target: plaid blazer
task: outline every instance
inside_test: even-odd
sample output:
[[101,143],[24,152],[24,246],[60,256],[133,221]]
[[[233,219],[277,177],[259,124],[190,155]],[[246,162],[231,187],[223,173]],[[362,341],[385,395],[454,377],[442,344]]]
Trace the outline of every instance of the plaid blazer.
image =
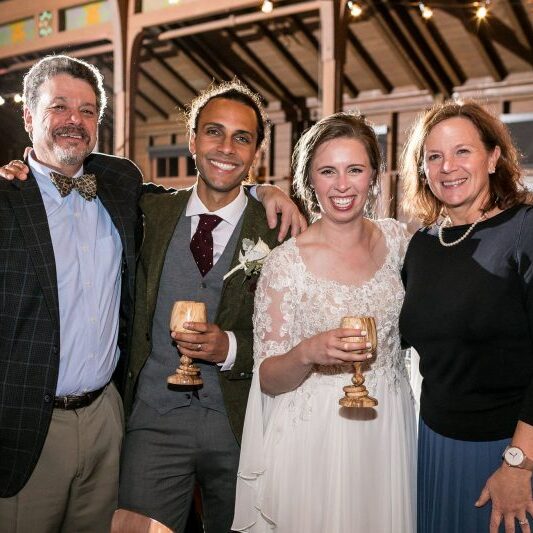
[[[191,193],[190,189],[167,194],[144,194],[140,203],[145,222],[145,235],[137,268],[135,311],[132,346],[124,396],[124,405],[127,416],[131,410],[140,373],[152,349],[152,326],[163,267],[168,247],[178,221],[184,211]],[[235,364],[231,370],[219,373],[219,380],[229,421],[236,438],[240,443],[253,368],[253,334],[252,319],[257,275],[247,278],[243,271],[239,270],[224,281],[215,323],[223,330],[234,332],[237,342],[237,354]],[[257,241],[259,237],[272,249],[278,245],[277,236],[280,228],[269,229],[264,208],[257,200],[248,195],[248,203],[243,215],[243,222],[230,269],[237,265],[243,239],[247,238]]]
[[[35,467],[43,447],[51,419],[58,374],[60,347],[60,332],[57,283],[54,253],[44,204],[35,178],[30,175],[27,181],[0,181],[0,497],[8,497],[16,494],[26,483]],[[129,160],[96,153],[88,156],[84,163],[84,170],[97,175],[98,196],[109,213],[122,241],[123,249],[123,265],[121,319],[119,342],[123,355],[127,355],[127,339],[130,338],[135,268],[135,242],[139,224],[137,203],[141,193],[142,176],[138,168]]]

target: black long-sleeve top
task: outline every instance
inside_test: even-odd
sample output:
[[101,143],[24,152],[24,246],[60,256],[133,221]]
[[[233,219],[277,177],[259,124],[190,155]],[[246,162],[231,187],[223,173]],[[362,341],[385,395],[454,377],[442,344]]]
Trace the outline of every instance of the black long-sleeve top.
[[[407,251],[402,274],[406,292],[400,320],[402,338],[419,352],[422,378],[421,415],[426,424],[441,435],[462,440],[495,440],[511,437],[519,419],[533,426],[533,206],[515,206],[477,225],[469,237],[455,246],[445,247],[440,244],[435,227],[421,229],[413,236]],[[469,225],[444,229],[444,240],[449,243],[464,235]]]

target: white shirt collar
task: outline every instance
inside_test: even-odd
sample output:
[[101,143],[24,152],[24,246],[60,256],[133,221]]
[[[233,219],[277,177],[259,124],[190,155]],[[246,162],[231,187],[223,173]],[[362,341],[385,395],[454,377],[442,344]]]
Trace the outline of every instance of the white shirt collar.
[[231,225],[236,226],[239,221],[246,206],[248,200],[242,186],[240,186],[239,194],[232,202],[218,210],[210,212],[199,197],[197,191],[197,185],[195,184],[193,188],[192,193],[188,201],[185,214],[189,217],[202,214],[215,214]]
[[[33,149],[28,156],[28,162],[30,167],[33,171],[38,173],[44,176],[50,177],[50,173],[53,169],[40,162],[35,159]],[[83,164],[78,171],[71,177],[75,178],[80,177],[83,173]]]

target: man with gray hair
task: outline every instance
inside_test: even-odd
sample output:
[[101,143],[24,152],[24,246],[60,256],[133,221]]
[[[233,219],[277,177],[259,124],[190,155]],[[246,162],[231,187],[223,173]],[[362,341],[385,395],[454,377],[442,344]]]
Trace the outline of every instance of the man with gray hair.
[[[0,181],[0,497],[0,532],[107,532],[117,500],[118,466],[123,430],[122,402],[111,379],[122,351],[126,351],[131,313],[135,263],[135,232],[138,224],[137,203],[141,193],[142,174],[130,160],[91,152],[96,144],[98,123],[107,104],[100,71],[83,61],[65,56],[45,57],[28,72],[24,80],[24,125],[34,145],[28,159],[30,174],[26,181]],[[126,318],[119,332],[119,313]]]

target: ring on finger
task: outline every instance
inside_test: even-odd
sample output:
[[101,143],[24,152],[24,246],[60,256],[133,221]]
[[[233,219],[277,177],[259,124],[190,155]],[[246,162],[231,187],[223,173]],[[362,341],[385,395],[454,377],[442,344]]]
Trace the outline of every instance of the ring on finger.
[[527,519],[521,520],[518,518],[517,518],[519,525],[524,526],[524,525],[528,525],[528,521]]
[[197,350],[200,351],[202,350],[202,344],[198,344],[197,346]]

